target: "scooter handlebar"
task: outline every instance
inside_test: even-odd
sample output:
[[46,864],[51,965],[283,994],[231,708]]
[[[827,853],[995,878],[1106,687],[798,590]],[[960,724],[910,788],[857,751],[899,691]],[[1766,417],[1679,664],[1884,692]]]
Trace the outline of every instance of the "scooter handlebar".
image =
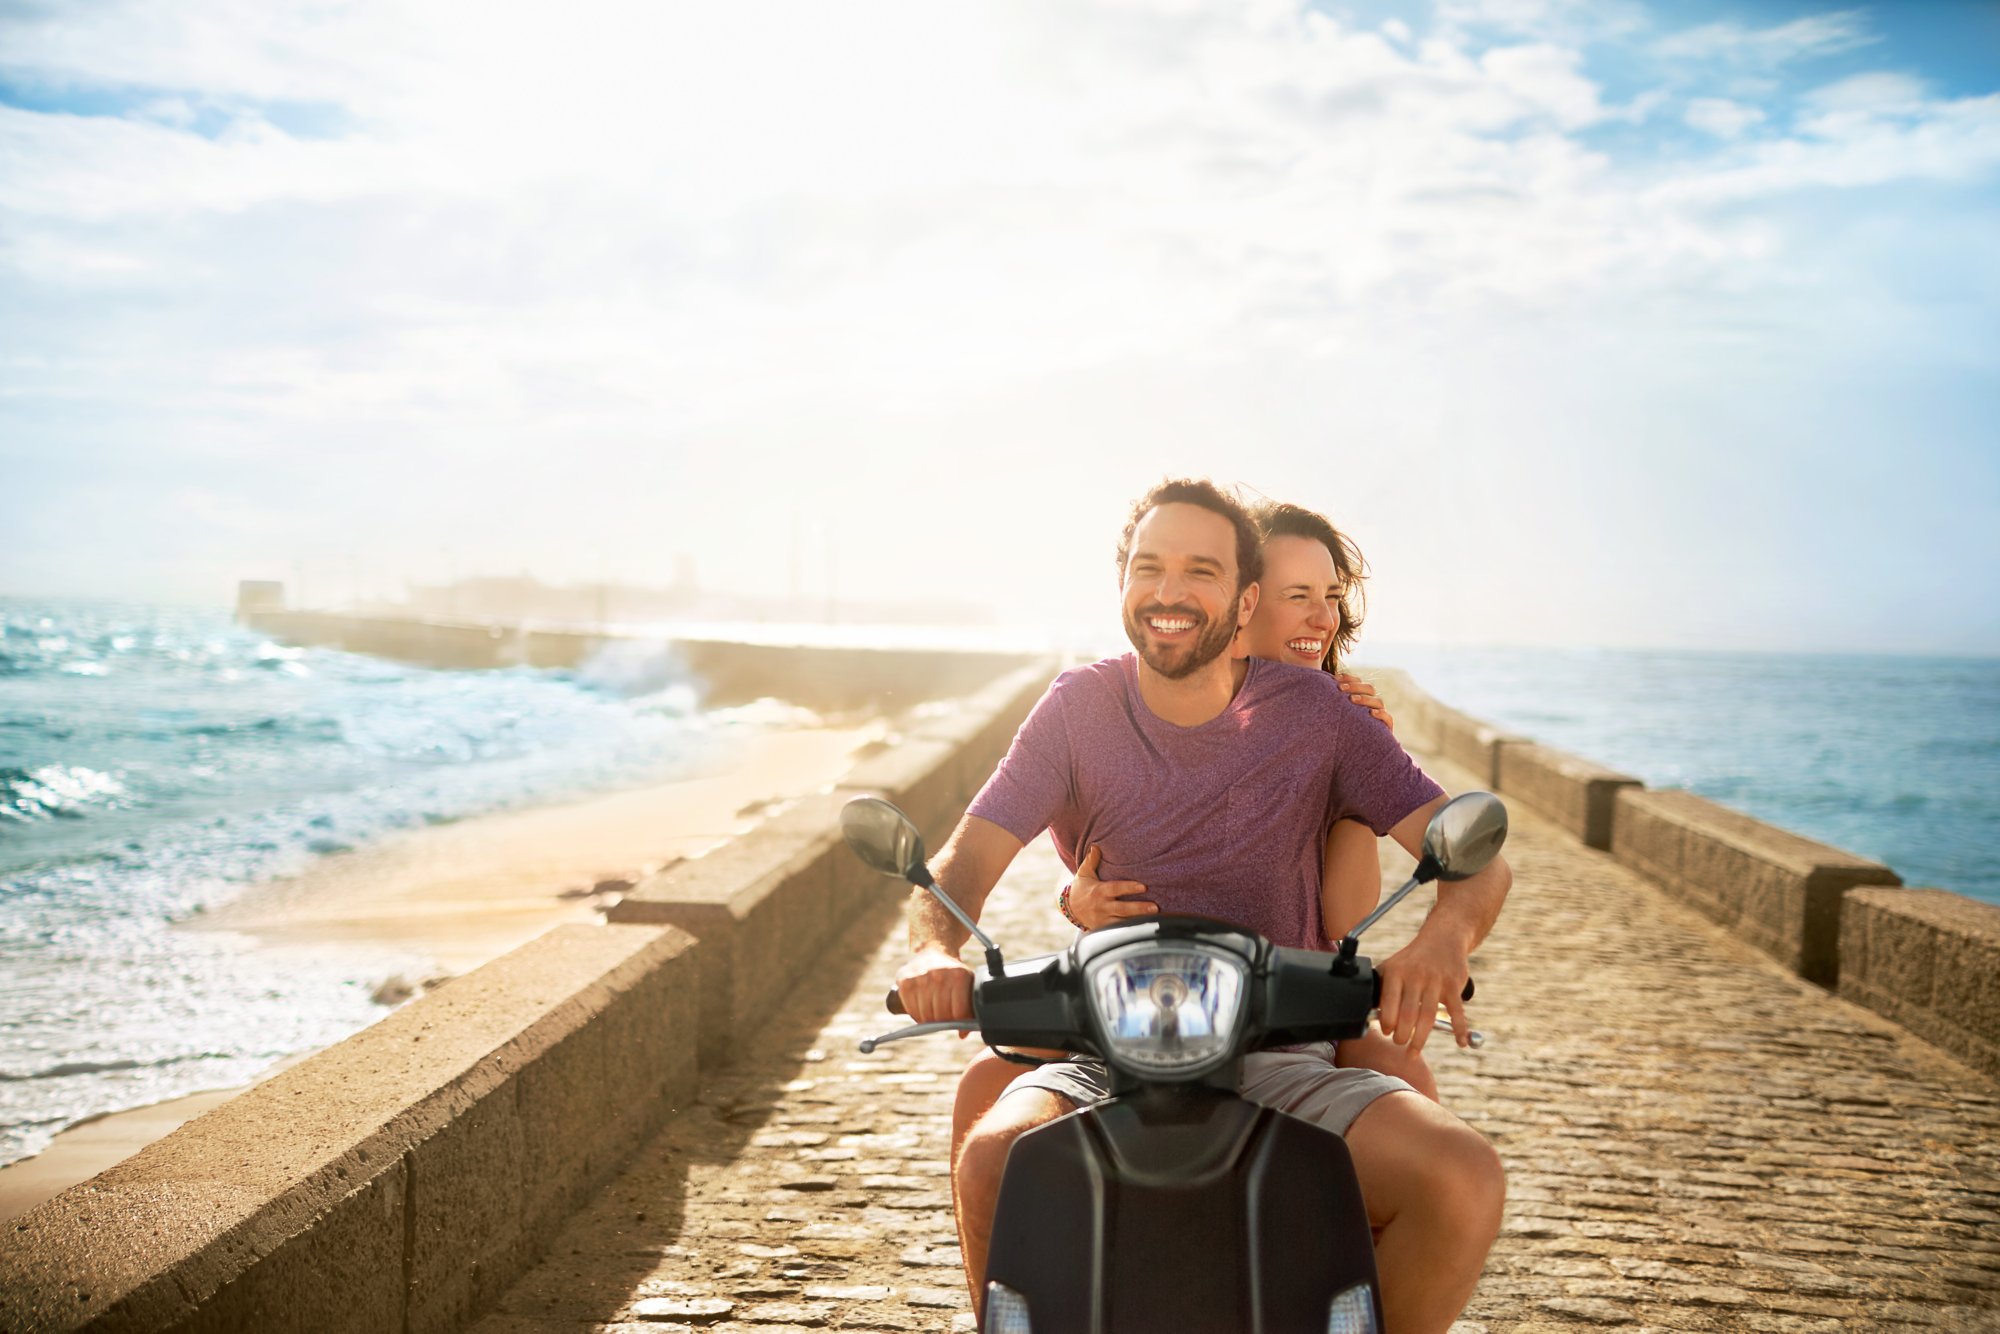
[[[1460,996],[1461,1002],[1468,1002],[1472,1000],[1475,994],[1475,983],[1469,976]],[[1381,998],[1382,980],[1380,973],[1376,973],[1373,979],[1374,999],[1378,1007]]]
[[[899,989],[892,985],[885,997],[885,1007],[889,1013],[899,1015],[907,1014],[900,997]],[[1468,1002],[1473,999],[1475,992],[1475,982],[1469,977],[1460,997],[1461,1001]],[[1381,978],[1378,973],[1374,979],[1374,998],[1379,1005],[1381,990]]]

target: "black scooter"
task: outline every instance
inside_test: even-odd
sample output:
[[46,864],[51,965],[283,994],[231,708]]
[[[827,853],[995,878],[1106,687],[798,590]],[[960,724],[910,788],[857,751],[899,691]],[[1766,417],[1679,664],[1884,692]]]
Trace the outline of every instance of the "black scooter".
[[1467,793],[1440,809],[1428,825],[1417,872],[1328,953],[1276,946],[1253,933],[1205,918],[1165,915],[1088,932],[1062,953],[1006,963],[995,943],[933,882],[916,827],[889,802],[858,798],[842,811],[848,845],[869,865],[931,890],[986,949],[973,991],[975,1019],[918,1024],[859,1044],[865,1054],[886,1041],[970,1028],[1009,1059],[1037,1063],[1008,1049],[1033,1046],[1099,1056],[1110,1067],[1111,1097],[1020,1136],[1008,1155],[989,1252],[983,1334],[1378,1334],[1382,1319],[1368,1218],[1348,1151],[1338,1134],[1246,1100],[1235,1091],[1243,1055],[1257,1048],[1359,1037],[1379,1001],[1380,979],[1356,950],[1359,935],[1421,883],[1467,879],[1489,863],[1506,837],[1506,809],[1491,793]]

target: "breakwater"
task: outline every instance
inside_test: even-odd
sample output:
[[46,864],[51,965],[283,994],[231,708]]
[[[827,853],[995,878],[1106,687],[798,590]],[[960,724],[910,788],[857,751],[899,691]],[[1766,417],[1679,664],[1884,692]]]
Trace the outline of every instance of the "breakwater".
[[604,655],[661,649],[669,656],[663,667],[699,684],[705,707],[724,707],[772,696],[818,711],[903,708],[922,701],[955,697],[1031,659],[1032,655],[946,650],[754,644],[731,640],[598,633],[409,618],[361,617],[329,612],[244,609],[242,622],[284,644],[338,649],[441,669],[485,669],[523,666],[550,669],[579,669]]
[[1523,802],[1585,844],[1612,856],[1805,978],[1906,1027],[1992,1079],[2000,1079],[2000,908],[1937,888],[1909,888],[1890,867],[1774,826],[1688,792],[1648,789],[1637,779],[1470,716],[1431,697],[1399,670],[1370,671],[1408,743],[1432,749],[1511,801]]

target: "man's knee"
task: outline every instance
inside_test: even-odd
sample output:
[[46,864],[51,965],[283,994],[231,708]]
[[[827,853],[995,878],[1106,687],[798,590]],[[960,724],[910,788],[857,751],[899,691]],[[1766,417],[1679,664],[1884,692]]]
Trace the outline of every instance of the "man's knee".
[[1488,1244],[1499,1233],[1507,1190],[1505,1168],[1496,1150],[1485,1138],[1461,1122],[1440,1136],[1439,1153],[1431,1165],[1432,1185],[1444,1203],[1453,1227],[1468,1237],[1482,1237]]
[[1348,1140],[1374,1224],[1380,1227],[1413,1208],[1429,1220],[1427,1227],[1447,1229],[1452,1235],[1489,1244],[1498,1232],[1505,1200],[1505,1169],[1496,1151],[1481,1135],[1452,1114],[1414,1094],[1398,1093],[1378,1098],[1349,1129]]

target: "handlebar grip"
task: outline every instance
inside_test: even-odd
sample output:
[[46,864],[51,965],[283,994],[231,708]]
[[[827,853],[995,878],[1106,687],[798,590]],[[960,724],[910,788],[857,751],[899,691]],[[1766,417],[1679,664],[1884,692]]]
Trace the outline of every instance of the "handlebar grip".
[[891,986],[885,998],[885,1006],[889,1013],[900,1015],[907,1014],[900,997],[899,987]]
[[[1473,979],[1469,977],[1459,999],[1464,1002],[1468,1002],[1473,999],[1475,992],[1475,984]],[[1380,974],[1376,973],[1373,977],[1373,1001],[1379,1006],[1382,988],[1382,979]]]

